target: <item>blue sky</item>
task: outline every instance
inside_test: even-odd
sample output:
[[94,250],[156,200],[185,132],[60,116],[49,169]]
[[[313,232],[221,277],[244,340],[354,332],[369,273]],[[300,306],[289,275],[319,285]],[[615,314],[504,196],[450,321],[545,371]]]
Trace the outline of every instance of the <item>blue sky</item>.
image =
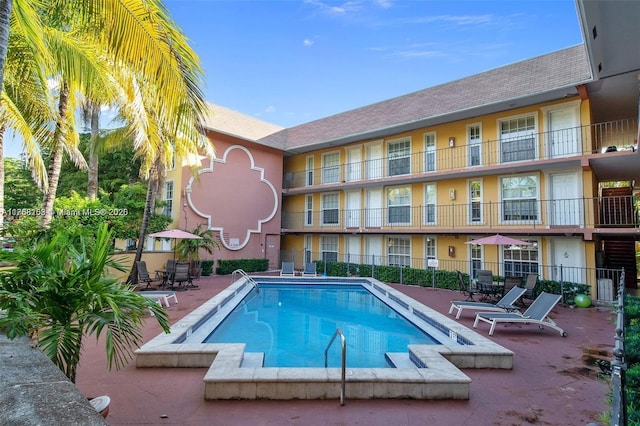
[[[582,43],[582,39],[574,2],[570,0],[513,0],[490,1],[401,0],[337,1],[303,0],[164,0],[175,22],[181,26],[201,60],[206,76],[204,91],[209,101],[280,126],[289,127],[471,75],[504,65]],[[7,139],[5,155],[16,156],[20,153],[19,143]]]
[[208,100],[269,122],[288,127],[415,91],[511,63],[582,43],[582,39],[574,2],[570,0],[467,1],[394,0],[346,1],[297,0],[261,1],[202,0],[166,0],[166,4],[175,20],[192,40],[194,48],[201,58],[206,74],[205,92]]

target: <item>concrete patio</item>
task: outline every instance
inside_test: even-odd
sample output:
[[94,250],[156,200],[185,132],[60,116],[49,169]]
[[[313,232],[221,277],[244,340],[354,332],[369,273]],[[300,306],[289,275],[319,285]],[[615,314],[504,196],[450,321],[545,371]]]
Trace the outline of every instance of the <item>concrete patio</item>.
[[[103,342],[87,339],[78,372],[77,385],[85,396],[110,395],[111,401],[108,422],[113,425],[149,424],[154,425],[358,425],[509,425],[532,424],[559,425],[584,425],[590,422],[598,424],[599,415],[607,410],[608,379],[598,377],[599,368],[592,362],[597,358],[610,359],[613,345],[614,327],[609,308],[575,309],[558,305],[552,312],[553,319],[568,332],[568,337],[560,337],[556,331],[523,325],[500,326],[490,339],[514,352],[513,370],[489,369],[463,369],[472,380],[469,400],[458,401],[386,400],[349,400],[341,407],[338,400],[244,401],[205,401],[204,396],[206,368],[150,368],[136,369],[134,360],[121,371],[108,371]],[[204,277],[197,282],[201,288],[178,293],[179,303],[168,308],[172,324],[232,283],[229,276],[217,277]],[[411,286],[392,285],[397,289],[443,314],[447,314],[450,300],[461,298],[459,292]],[[143,331],[145,343],[161,332],[153,317],[149,317]],[[459,322],[471,329],[474,317],[472,312],[465,312]],[[488,337],[488,326],[481,323],[476,331]]]

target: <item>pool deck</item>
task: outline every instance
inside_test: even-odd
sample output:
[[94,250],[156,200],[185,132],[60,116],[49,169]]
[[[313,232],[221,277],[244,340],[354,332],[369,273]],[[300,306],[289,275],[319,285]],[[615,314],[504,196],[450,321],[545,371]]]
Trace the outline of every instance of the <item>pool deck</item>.
[[[579,309],[557,306],[550,315],[569,333],[564,339],[551,329],[539,330],[536,326],[512,325],[506,328],[499,326],[491,340],[514,352],[513,370],[491,369],[462,369],[472,379],[469,400],[426,401],[422,400],[349,400],[341,407],[338,400],[302,400],[206,401],[204,396],[206,368],[136,368],[134,360],[121,371],[108,371],[103,342],[86,339],[77,377],[77,386],[87,397],[109,394],[111,401],[108,422],[113,425],[149,424],[154,425],[357,425],[510,425],[531,424],[554,425],[584,425],[590,422],[599,424],[598,415],[607,410],[608,381],[597,377],[599,369],[593,363],[594,358],[610,358],[613,345],[614,328],[610,309],[598,308]],[[201,288],[177,293],[179,302],[167,308],[172,324],[231,284],[231,276],[217,277],[203,277],[197,283]],[[411,286],[392,285],[398,290],[446,315],[451,301],[462,296],[458,292]],[[151,341],[161,331],[153,317],[148,317],[143,333],[145,342]],[[472,329],[474,313],[465,311],[458,322]],[[477,331],[487,337],[489,327],[480,323]]]

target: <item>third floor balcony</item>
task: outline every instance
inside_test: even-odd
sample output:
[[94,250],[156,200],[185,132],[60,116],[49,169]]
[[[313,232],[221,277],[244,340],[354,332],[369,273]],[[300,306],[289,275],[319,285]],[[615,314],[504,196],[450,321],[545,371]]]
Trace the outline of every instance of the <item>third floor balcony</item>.
[[[436,149],[436,145],[428,146],[422,151],[394,150],[388,156],[372,155],[361,161],[328,161],[319,168],[285,172],[283,187],[288,192],[310,191],[345,185],[362,185],[381,181],[398,181],[429,178],[442,179],[455,173],[476,174],[485,174],[500,168],[525,167],[532,169],[546,162],[554,165],[567,160],[579,164],[581,157],[588,156],[594,158],[593,163],[619,174],[622,168],[611,161],[607,164],[608,158],[600,158],[612,152],[635,151],[637,144],[638,126],[634,118],[563,129],[551,132],[521,134],[516,137],[473,143],[452,140],[448,147]],[[640,169],[635,159],[630,168]]]

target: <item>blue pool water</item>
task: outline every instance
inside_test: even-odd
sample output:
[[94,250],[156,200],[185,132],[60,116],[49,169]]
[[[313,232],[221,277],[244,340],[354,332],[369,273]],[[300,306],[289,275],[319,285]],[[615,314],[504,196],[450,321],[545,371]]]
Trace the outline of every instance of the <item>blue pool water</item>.
[[[390,367],[384,357],[385,352],[407,352],[408,344],[440,344],[434,338],[422,331],[361,286],[331,285],[295,285],[261,284],[258,292],[254,289],[203,342],[210,343],[246,343],[245,352],[264,352],[264,367],[324,367],[324,351],[336,329],[341,329],[347,340],[347,367],[353,368],[366,367],[375,368]],[[329,352],[328,367],[340,367],[340,340],[336,339]]]

